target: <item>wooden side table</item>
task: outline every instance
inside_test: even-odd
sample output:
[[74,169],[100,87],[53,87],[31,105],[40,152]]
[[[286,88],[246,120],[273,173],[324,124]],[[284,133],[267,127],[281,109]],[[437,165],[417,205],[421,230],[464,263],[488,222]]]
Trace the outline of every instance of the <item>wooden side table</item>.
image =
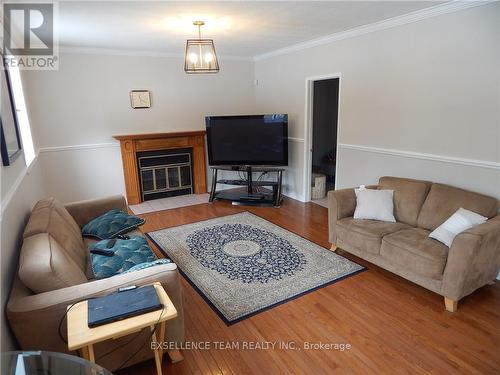
[[[80,350],[82,357],[90,361],[95,363],[95,358],[93,344],[99,343],[108,339],[114,339],[137,332],[149,326],[152,332],[152,343],[163,343],[165,339],[166,327],[166,321],[177,317],[177,311],[164,289],[159,282],[154,284],[154,286],[158,294],[159,300],[163,304],[164,309],[140,315],[93,328],[88,328],[88,306],[87,301],[83,301],[76,304],[67,311],[68,345],[69,351]],[[161,364],[162,364],[163,352],[161,345],[154,345],[156,367],[158,375],[162,375]],[[154,329],[157,322],[159,325],[159,341],[157,338],[157,334]]]

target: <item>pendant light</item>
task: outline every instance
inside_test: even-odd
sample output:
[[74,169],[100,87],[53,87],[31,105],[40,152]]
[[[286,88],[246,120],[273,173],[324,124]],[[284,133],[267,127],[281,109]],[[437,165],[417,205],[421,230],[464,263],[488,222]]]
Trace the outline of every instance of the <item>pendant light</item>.
[[198,39],[188,39],[186,44],[184,69],[187,74],[197,73],[217,73],[219,70],[219,66],[213,39],[201,39],[201,27],[205,24],[204,21],[196,21],[192,24],[198,27]]

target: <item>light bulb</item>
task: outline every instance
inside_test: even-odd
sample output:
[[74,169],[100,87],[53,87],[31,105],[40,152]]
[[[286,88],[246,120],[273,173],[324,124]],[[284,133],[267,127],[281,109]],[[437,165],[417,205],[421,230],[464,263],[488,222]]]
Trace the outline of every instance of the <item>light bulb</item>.
[[198,55],[194,53],[190,53],[189,55],[189,59],[191,63],[196,64],[198,61]]
[[213,59],[213,55],[210,53],[206,53],[204,57],[205,61],[208,63],[210,63]]

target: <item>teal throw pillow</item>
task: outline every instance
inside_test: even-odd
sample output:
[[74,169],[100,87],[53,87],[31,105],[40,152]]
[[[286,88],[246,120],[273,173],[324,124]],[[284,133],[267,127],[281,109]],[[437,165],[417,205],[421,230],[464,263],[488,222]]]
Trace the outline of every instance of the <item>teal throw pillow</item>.
[[82,236],[88,236],[95,237],[99,239],[109,239],[126,233],[144,224],[145,220],[136,216],[129,214],[117,209],[113,209],[102,215],[92,220],[82,228]]
[[127,240],[118,239],[112,248],[107,248],[108,242],[114,240],[108,239],[100,241],[90,246],[88,250],[99,249],[113,250],[114,256],[109,256],[94,254],[90,254],[91,257],[92,269],[96,279],[101,279],[120,274],[130,269],[134,266],[155,261],[157,259],[155,255],[144,237],[140,236],[133,236]]

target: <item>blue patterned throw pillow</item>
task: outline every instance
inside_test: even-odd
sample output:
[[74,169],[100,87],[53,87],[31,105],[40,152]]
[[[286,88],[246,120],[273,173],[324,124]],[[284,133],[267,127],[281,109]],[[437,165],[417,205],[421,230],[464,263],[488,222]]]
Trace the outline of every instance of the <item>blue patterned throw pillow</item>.
[[136,216],[129,214],[117,209],[113,209],[102,215],[92,220],[82,228],[82,236],[88,236],[95,237],[99,239],[109,239],[128,232],[145,223],[145,220]]
[[149,246],[145,238],[141,236],[133,236],[127,240],[117,240],[113,247],[109,249],[107,247],[108,243],[111,239],[102,240],[90,246],[88,250],[99,249],[114,250],[114,255],[110,256],[91,254],[92,269],[96,279],[101,279],[120,274],[130,269],[135,266],[155,261],[157,258]]

